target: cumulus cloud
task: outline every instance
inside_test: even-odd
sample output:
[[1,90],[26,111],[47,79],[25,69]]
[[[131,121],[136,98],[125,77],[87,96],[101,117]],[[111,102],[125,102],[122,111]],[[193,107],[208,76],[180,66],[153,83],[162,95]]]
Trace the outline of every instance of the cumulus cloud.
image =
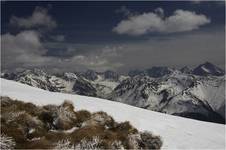
[[13,16],[11,17],[10,22],[11,25],[19,27],[28,29],[36,27],[42,27],[50,29],[55,28],[57,25],[54,19],[48,14],[48,10],[45,8],[40,7],[36,7],[32,15],[31,16],[26,18]]
[[118,56],[118,51],[120,48],[120,46],[113,47],[109,46],[98,46],[99,48],[93,51],[94,46],[90,46],[89,53],[80,53],[79,55],[73,47],[65,51],[65,52],[70,54],[70,57],[60,57],[52,55],[46,55],[50,51],[45,46],[45,45],[41,39],[42,35],[38,32],[33,30],[26,30],[14,35],[9,33],[1,35],[1,43],[2,43],[1,47],[2,49],[1,54],[2,62],[1,60],[2,65],[2,69],[12,70],[16,70],[18,68],[32,68],[36,67],[45,68],[50,71],[59,68],[61,69],[57,71],[66,71],[79,70],[94,69],[98,71],[110,70],[114,70],[117,68],[122,66],[122,64],[114,61],[114,57]]
[[40,41],[40,34],[37,32],[30,30],[26,31],[25,31],[18,33],[20,34],[14,35],[13,35],[9,33],[5,34],[1,36],[2,47],[6,53],[7,52],[13,51],[19,54],[27,52],[32,53],[37,53],[41,54],[45,52],[46,51],[43,47]]
[[153,32],[166,33],[182,32],[186,31],[190,31],[198,28],[203,25],[210,23],[210,19],[205,16],[205,15],[196,13],[191,11],[181,10],[177,10],[172,14],[174,15],[168,16],[168,17],[164,15],[164,11],[162,8],[158,8],[153,12],[145,13],[129,17],[126,19],[119,22],[113,29],[113,31],[119,34],[135,35],[136,36],[145,34]]
[[9,33],[2,35],[1,36],[2,50],[1,54],[4,59],[3,60],[3,65],[5,62],[7,66],[10,67],[14,67],[14,65],[16,66],[20,64],[33,64],[43,60],[38,57],[46,53],[47,51],[43,46],[40,40],[40,34],[37,32],[30,30],[26,31],[24,31],[17,34],[18,35],[13,35]]

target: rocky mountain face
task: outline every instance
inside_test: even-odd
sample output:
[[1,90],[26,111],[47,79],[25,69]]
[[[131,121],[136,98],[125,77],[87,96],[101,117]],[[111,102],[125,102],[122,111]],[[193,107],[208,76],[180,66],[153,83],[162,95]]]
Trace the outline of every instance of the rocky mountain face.
[[14,73],[3,73],[2,77],[7,79],[16,81],[36,87],[51,91],[57,92],[72,93],[76,94],[103,98],[124,103],[142,108],[165,113],[175,115],[201,120],[221,123],[225,123],[225,80],[224,71],[210,63],[205,63],[192,70],[191,68],[185,67],[179,70],[173,69],[166,67],[154,67],[142,71],[136,70],[129,72],[128,76],[122,75],[112,71],[101,72],[97,72],[90,70],[80,73],[66,73],[59,75],[51,75],[41,70],[36,69],[32,70],[26,70],[22,72]]

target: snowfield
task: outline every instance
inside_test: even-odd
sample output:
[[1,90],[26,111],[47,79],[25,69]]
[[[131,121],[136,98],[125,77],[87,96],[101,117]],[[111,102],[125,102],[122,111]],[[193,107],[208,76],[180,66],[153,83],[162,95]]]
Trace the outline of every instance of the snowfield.
[[74,104],[76,110],[84,109],[88,110],[92,112],[99,111],[104,111],[113,116],[116,121],[125,121],[127,120],[139,130],[147,130],[152,132],[157,135],[161,136],[163,141],[163,145],[162,149],[225,149],[225,125],[206,122],[199,121],[165,114],[139,108],[124,104],[106,100],[102,99],[84,96],[66,94],[54,92],[50,92],[23,84],[13,81],[6,80],[1,78],[1,96],[8,96],[14,99],[22,100],[26,102],[31,102],[38,105],[55,104],[59,105],[65,100],[71,100]]

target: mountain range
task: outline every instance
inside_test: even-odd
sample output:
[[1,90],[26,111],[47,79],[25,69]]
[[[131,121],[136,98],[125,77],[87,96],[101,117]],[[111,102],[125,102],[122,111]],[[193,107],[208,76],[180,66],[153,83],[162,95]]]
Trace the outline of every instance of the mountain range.
[[149,69],[141,70],[133,70],[128,73],[128,75],[122,75],[112,71],[98,72],[92,70],[88,70],[85,72],[67,72],[60,74],[50,74],[40,69],[26,70],[20,72],[8,73],[1,73],[1,77],[9,80],[13,80],[22,83],[35,87],[50,91],[68,93],[102,98],[127,104],[146,109],[164,113],[206,121],[220,123],[225,123],[225,80],[224,71],[218,67],[208,62],[206,62],[193,69],[184,66],[182,69],[175,69],[167,67],[153,67]]

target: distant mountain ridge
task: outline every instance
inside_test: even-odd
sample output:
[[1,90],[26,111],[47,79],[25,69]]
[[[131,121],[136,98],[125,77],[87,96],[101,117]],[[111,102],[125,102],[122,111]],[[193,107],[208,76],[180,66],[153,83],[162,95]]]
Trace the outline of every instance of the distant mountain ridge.
[[140,70],[133,70],[129,71],[128,75],[132,77],[137,75],[141,75],[146,76],[144,75],[155,78],[162,77],[165,75],[168,75],[174,72],[175,71],[179,71],[183,73],[190,74],[192,74],[202,76],[206,76],[210,75],[215,76],[223,76],[225,73],[226,72],[222,69],[209,62],[204,62],[206,63],[201,64],[193,69],[189,68],[190,67],[185,66],[180,69],[176,69],[164,66],[155,66],[148,69]]
[[179,70],[166,67],[154,67],[141,71],[137,70],[131,71],[126,75],[121,75],[113,71],[99,72],[88,70],[85,72],[64,72],[66,73],[56,75],[47,73],[40,69],[26,70],[15,73],[2,73],[0,77],[19,82],[50,91],[76,94],[95,97],[98,97],[120,102],[147,109],[170,114],[201,120],[221,123],[225,123],[225,89],[224,85],[225,81],[224,71],[212,64],[207,62],[198,66],[194,69],[192,69],[185,67]]

